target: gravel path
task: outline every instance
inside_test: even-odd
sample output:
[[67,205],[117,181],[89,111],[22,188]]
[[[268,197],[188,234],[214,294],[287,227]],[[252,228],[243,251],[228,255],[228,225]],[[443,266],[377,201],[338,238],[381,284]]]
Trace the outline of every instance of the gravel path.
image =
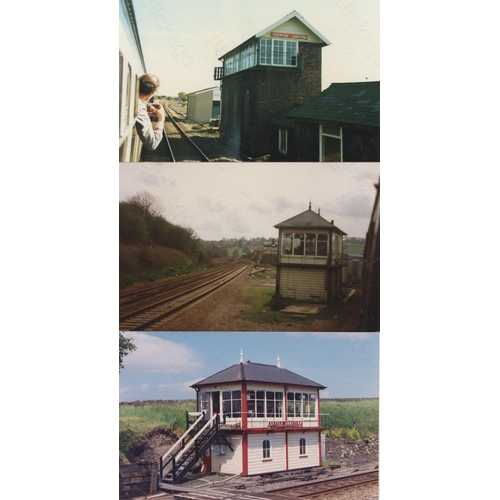
[[263,304],[262,315],[263,319],[259,322],[241,318],[239,313],[250,308],[240,292],[246,287],[250,289],[263,287],[274,289],[274,280],[258,280],[245,273],[243,275],[200,301],[177,313],[173,316],[155,325],[155,331],[264,331],[317,332],[348,331],[356,331],[359,313],[359,305],[355,296],[346,304],[340,304],[335,312],[316,317],[298,318],[287,318],[277,323],[267,320],[265,316],[270,307]]

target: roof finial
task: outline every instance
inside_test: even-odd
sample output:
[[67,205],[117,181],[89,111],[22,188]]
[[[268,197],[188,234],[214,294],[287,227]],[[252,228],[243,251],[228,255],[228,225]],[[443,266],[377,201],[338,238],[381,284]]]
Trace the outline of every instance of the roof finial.
[[309,202],[309,210],[311,210],[311,199]]
[[320,207],[318,207],[318,215],[320,215]]
[[281,366],[279,354],[278,353],[277,360],[277,367],[280,368],[281,368]]
[[244,359],[243,361],[243,352],[241,348],[240,351],[240,363],[243,363]]

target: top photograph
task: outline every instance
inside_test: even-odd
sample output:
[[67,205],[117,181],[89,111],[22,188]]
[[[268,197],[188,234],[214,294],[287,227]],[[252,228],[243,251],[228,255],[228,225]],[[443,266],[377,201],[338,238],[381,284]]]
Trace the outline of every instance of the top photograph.
[[231,1],[226,0],[173,2],[169,0],[119,0],[119,162],[380,162],[380,60],[379,1],[363,0]]

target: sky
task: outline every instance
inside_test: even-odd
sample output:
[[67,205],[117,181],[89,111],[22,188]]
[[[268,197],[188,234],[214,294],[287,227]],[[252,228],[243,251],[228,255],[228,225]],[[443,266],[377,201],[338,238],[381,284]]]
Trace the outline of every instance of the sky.
[[322,91],[334,82],[380,81],[380,61],[379,0],[290,0],[254,0],[250,1],[232,0],[187,0],[174,2],[170,0],[133,0],[136,17],[147,71],[159,77],[161,85],[158,91],[159,95],[176,95],[182,91],[187,93],[219,85],[213,78],[213,68],[222,65],[218,58],[255,34],[266,28],[295,10],[332,44],[322,48]]
[[201,163],[190,164],[182,163],[165,164],[141,163],[121,163],[120,168],[119,197],[121,202],[140,192],[146,191],[158,197],[164,209],[163,215],[169,222],[185,227],[191,227],[202,240],[217,240],[227,238],[278,237],[278,230],[273,226],[308,209],[310,200],[313,210],[329,221],[334,220],[334,224],[351,237],[365,237],[375,198],[375,184],[379,178],[379,163],[289,164],[273,163],[271,167],[267,164],[252,163],[251,167],[233,163],[212,163],[209,167]]
[[195,391],[188,386],[239,362],[241,349],[244,361],[275,365],[279,354],[281,366],[327,387],[319,395],[324,398],[379,397],[379,333],[327,333],[197,332],[160,332],[156,333],[126,332],[125,336],[132,339],[138,349],[124,358],[124,367],[120,374],[120,401],[128,401],[152,399],[194,399]]

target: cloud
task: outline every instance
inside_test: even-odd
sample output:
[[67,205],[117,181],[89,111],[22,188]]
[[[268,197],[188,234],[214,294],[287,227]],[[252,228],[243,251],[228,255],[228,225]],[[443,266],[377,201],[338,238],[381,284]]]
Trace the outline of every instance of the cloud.
[[160,384],[158,387],[159,390],[163,392],[175,393],[186,394],[193,398],[195,397],[195,392],[190,386],[199,381],[200,381],[200,378],[194,379],[179,381],[172,383],[164,384]]
[[204,367],[202,355],[194,350],[186,344],[171,342],[157,336],[139,332],[138,333],[128,332],[125,336],[132,339],[138,349],[129,354],[124,360],[125,370],[129,372],[160,373],[167,373],[177,377],[185,376],[187,373],[191,376]]

